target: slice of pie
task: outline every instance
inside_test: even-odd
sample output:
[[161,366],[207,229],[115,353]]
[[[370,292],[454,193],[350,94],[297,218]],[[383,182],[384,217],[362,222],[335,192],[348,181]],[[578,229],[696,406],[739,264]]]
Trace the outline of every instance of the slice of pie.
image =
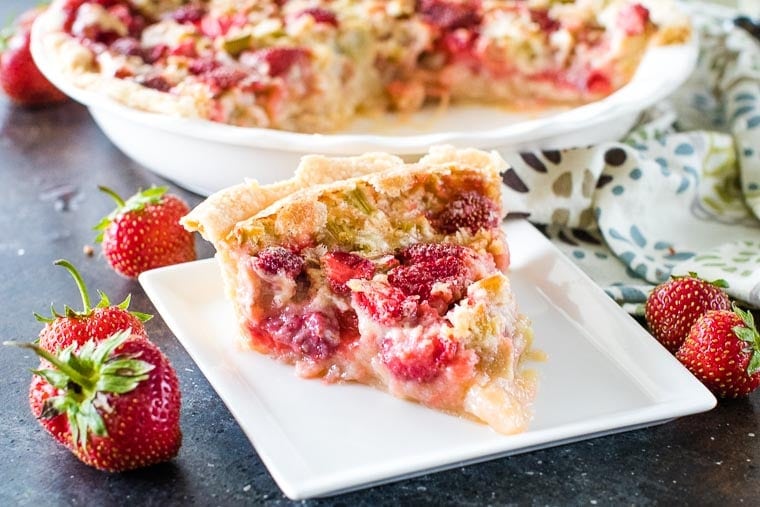
[[671,0],[163,0],[55,0],[40,25],[40,48],[47,60],[75,86],[94,90],[138,109],[206,119],[222,123],[309,132],[330,132],[344,127],[359,115],[387,111],[414,112],[427,104],[471,101],[525,109],[588,102],[605,97],[629,81],[650,44],[681,44],[690,38],[689,20],[675,9]]
[[252,349],[293,365],[300,376],[323,378],[326,382],[351,381],[370,385],[433,408],[479,420],[506,434],[523,430],[529,421],[535,388],[533,378],[521,368],[532,338],[530,324],[518,309],[506,274],[510,256],[501,223],[502,216],[500,170],[506,165],[496,154],[447,148],[434,149],[416,164],[405,164],[394,156],[372,154],[350,158],[305,157],[293,180],[264,188],[249,182],[213,195],[182,220],[187,229],[200,231],[217,249],[228,297],[233,301],[243,336]]

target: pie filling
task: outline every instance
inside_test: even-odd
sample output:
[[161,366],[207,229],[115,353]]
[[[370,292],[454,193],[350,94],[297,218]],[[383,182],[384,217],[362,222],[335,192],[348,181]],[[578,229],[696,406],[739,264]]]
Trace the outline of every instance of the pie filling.
[[655,28],[648,9],[636,1],[484,0],[256,0],[165,0],[158,2],[115,0],[59,0],[63,15],[62,30],[90,51],[92,72],[131,82],[164,93],[193,100],[200,116],[229,124],[309,131],[338,128],[358,114],[387,109],[411,112],[431,101],[471,100],[520,106],[586,102],[607,95],[627,82]]
[[[509,259],[500,223],[500,204],[479,187],[479,180],[465,176],[422,179],[406,199],[382,200],[371,186],[359,183],[351,190],[325,195],[308,206],[326,211],[324,230],[317,236],[288,238],[287,242],[270,240],[278,228],[288,228],[271,216],[234,229],[230,241],[239,245],[230,254],[236,267],[235,298],[241,326],[251,347],[295,366],[299,376],[323,378],[327,382],[354,381],[379,387],[399,397],[413,400],[431,407],[484,421],[499,431],[510,433],[523,429],[530,418],[529,402],[535,393],[532,380],[519,367],[532,338],[528,321],[519,313],[505,274]],[[395,237],[378,231],[399,231]]]

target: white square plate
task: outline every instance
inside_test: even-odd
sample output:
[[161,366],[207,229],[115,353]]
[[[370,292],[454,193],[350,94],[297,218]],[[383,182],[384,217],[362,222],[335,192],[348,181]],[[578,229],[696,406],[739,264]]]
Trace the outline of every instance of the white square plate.
[[225,300],[218,265],[211,259],[145,272],[139,279],[156,308],[228,406],[282,491],[292,499],[329,495],[438,470],[649,425],[713,408],[717,400],[686,369],[531,225],[524,221],[509,221],[505,226],[512,253],[511,279],[520,307],[534,322],[535,347],[546,352],[548,360],[535,364],[540,380],[534,419],[526,433],[504,437],[483,425],[428,409],[361,385],[327,385],[320,381],[297,378],[292,368],[248,350],[241,345],[231,304]]

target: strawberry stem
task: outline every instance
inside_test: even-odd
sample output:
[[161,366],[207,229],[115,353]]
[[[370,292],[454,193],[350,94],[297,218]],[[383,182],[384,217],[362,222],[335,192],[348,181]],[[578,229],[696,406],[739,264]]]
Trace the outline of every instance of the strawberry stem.
[[63,267],[67,270],[74,280],[78,287],[84,308],[82,313],[87,314],[91,309],[91,302],[84,282],[80,274],[73,265],[68,260],[62,259],[54,261],[54,265]]
[[105,186],[98,186],[98,189],[103,192],[110,196],[116,203],[119,208],[123,207],[126,204],[122,197],[113,190]]
[[32,350],[40,357],[48,361],[60,371],[69,377],[72,381],[86,389],[90,390],[95,386],[92,382],[66,363],[62,361],[55,355],[44,349],[38,345],[32,342],[25,342],[5,341],[2,345],[11,346],[15,346]]

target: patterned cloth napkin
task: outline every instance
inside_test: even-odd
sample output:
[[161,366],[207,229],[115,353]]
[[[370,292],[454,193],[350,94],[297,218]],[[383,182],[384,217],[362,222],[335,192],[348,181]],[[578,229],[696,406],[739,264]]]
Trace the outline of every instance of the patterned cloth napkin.
[[639,125],[621,142],[612,142],[588,148],[524,153],[502,153],[513,168],[503,174],[506,196],[512,215],[525,216],[611,296],[631,313],[642,314],[645,299],[654,286],[672,276],[694,272],[708,280],[725,279],[729,295],[760,308],[760,43],[729,21],[697,13],[694,22],[700,37],[700,56],[697,70],[690,80],[666,101],[645,112]]

